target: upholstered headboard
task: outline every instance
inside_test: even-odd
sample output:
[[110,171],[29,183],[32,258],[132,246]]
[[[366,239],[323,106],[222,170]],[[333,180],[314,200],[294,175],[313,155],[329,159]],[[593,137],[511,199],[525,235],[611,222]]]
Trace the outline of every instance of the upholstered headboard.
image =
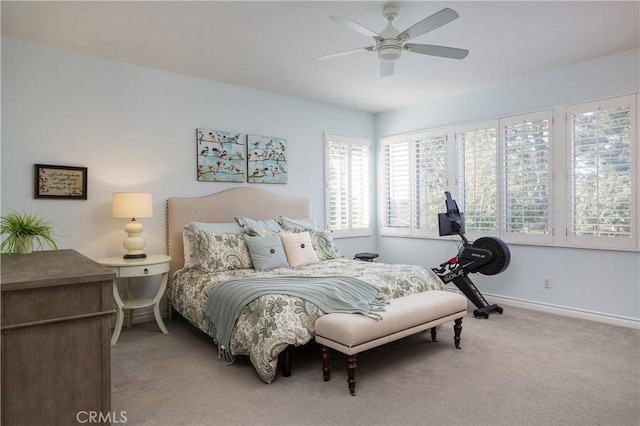
[[256,219],[273,219],[279,216],[285,216],[296,219],[311,218],[311,201],[307,199],[281,196],[262,189],[251,187],[238,187],[221,192],[205,196],[185,198],[168,198],[166,204],[167,226],[167,252],[171,259],[170,276],[183,266],[184,259],[183,240],[183,227],[191,221],[206,222],[234,222],[234,216],[244,216]]

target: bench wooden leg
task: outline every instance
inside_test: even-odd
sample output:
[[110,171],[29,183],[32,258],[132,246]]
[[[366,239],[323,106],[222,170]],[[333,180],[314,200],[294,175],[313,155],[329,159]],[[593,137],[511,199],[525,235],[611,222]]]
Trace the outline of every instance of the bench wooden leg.
[[431,336],[433,342],[437,342],[436,338],[437,336],[437,328],[435,327],[430,328]]
[[323,380],[325,381],[329,381],[330,379],[330,372],[329,357],[327,348],[323,345],[320,345],[321,351],[322,360],[322,364]]
[[454,320],[454,339],[455,347],[460,350],[460,342],[461,338],[460,337],[462,329],[462,318],[457,318],[459,319]]
[[355,396],[355,390],[356,382],[355,378],[356,366],[356,355],[354,354],[352,355],[348,355],[346,364],[348,377],[348,384],[349,390],[352,396]]

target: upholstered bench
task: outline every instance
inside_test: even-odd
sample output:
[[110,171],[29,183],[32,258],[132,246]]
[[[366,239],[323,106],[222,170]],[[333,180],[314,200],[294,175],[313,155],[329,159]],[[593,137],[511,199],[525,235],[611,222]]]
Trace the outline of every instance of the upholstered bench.
[[467,300],[464,296],[451,292],[440,290],[433,290],[391,300],[381,315],[383,319],[377,320],[357,314],[331,313],[318,318],[315,323],[315,340],[321,346],[324,381],[328,381],[330,377],[329,358],[327,348],[331,348],[347,355],[348,386],[351,394],[355,396],[355,386],[356,354],[363,351],[430,329],[432,341],[436,341],[436,326],[454,320],[454,346],[459,349],[462,319],[467,314]]

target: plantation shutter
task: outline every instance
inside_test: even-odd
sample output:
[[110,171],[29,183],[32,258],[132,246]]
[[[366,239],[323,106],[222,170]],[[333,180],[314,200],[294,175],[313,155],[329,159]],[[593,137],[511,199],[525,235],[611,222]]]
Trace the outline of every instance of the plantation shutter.
[[446,149],[447,135],[446,130],[442,129],[431,132],[421,133],[414,136],[413,141],[415,164],[415,178],[414,190],[415,210],[413,227],[416,234],[438,235],[438,214],[443,211],[444,192],[446,188]]
[[593,245],[593,239],[599,239],[604,247],[633,247],[632,221],[634,214],[634,178],[632,143],[635,130],[635,105],[632,97],[628,96],[604,101],[575,106],[567,109],[568,138],[570,142],[569,167],[569,199],[570,211],[568,235],[574,244],[580,245],[580,240],[592,240],[589,245]]
[[328,217],[328,225],[330,229],[348,229],[348,215],[349,211],[348,204],[348,147],[346,143],[342,143],[334,140],[328,140],[327,145],[328,154],[327,193]]
[[527,242],[537,237],[539,242],[551,242],[551,157],[550,152],[552,111],[543,111],[537,113],[527,114],[500,120],[501,125],[503,170],[502,206],[503,220],[502,228],[507,238],[511,237],[511,241],[517,240],[517,236],[527,236]]
[[326,134],[325,139],[326,165],[326,203],[328,228],[332,230],[337,237],[344,236],[369,235],[371,231],[370,196],[370,163],[371,149],[369,140]]
[[411,229],[411,213],[412,207],[411,193],[410,142],[408,138],[398,140],[386,139],[381,141],[381,168],[382,176],[381,229],[385,234],[409,234]]
[[466,233],[489,234],[495,234],[498,229],[498,154],[497,122],[491,122],[460,128],[456,131],[458,140],[459,157],[459,204],[461,209],[465,214]]

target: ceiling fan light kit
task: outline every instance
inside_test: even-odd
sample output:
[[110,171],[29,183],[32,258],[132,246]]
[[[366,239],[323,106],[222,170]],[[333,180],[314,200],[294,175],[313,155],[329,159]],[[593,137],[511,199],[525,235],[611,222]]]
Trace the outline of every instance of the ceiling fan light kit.
[[386,5],[383,10],[382,18],[389,23],[386,28],[378,34],[347,17],[339,16],[331,16],[333,20],[352,30],[374,39],[376,46],[369,46],[336,53],[315,58],[320,60],[333,58],[363,51],[376,52],[381,63],[380,75],[384,77],[392,75],[394,70],[394,62],[400,59],[403,50],[415,53],[455,59],[462,59],[467,56],[469,50],[442,46],[409,43],[405,42],[434,30],[458,18],[458,13],[449,8],[442,9],[408,28],[400,33],[393,25],[393,21],[398,17],[399,7],[392,5]]
[[383,40],[377,48],[378,58],[383,61],[395,61],[401,57],[402,47],[396,43],[393,43],[393,40]]

